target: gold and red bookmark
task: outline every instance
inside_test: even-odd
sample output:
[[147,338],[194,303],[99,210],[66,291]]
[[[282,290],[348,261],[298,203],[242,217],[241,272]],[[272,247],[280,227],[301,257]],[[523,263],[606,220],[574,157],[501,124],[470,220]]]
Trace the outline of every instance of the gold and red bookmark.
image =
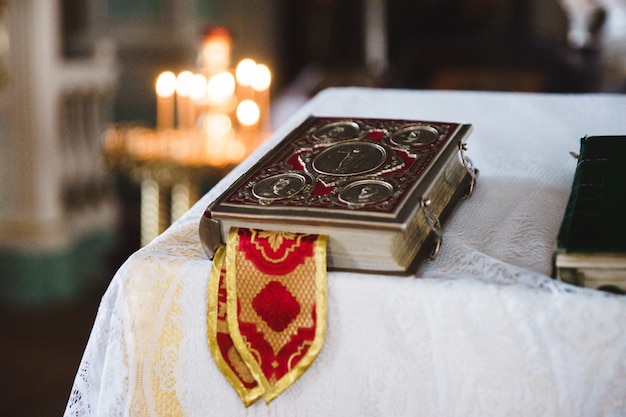
[[218,367],[247,407],[261,397],[268,403],[281,394],[305,372],[318,355],[324,342],[326,326],[326,236],[240,228],[234,228],[230,231],[227,243],[218,249],[214,258],[209,285],[207,322],[209,346]]

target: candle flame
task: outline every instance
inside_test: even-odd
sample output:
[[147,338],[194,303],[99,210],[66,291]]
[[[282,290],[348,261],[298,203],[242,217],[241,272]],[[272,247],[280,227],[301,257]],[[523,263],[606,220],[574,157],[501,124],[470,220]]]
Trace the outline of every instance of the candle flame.
[[254,76],[251,83],[252,87],[255,91],[263,91],[267,90],[270,86],[271,82],[271,74],[269,69],[266,65],[262,64],[257,64],[254,72]]
[[165,71],[158,76],[156,83],[156,92],[159,97],[169,97],[173,95],[176,90],[176,76],[173,72],[169,71]]
[[260,117],[260,110],[258,106],[254,101],[250,100],[242,100],[237,107],[236,112],[237,118],[240,124],[247,126],[252,126],[258,122]]
[[205,76],[201,74],[194,74],[193,76],[191,89],[190,94],[191,98],[196,101],[201,99],[205,96],[207,89],[207,80]]
[[247,58],[240,61],[236,68],[236,79],[239,84],[243,86],[250,86],[254,78],[255,72],[257,65],[255,61],[251,59]]
[[235,93],[235,81],[233,75],[227,71],[223,71],[209,78],[207,86],[207,95],[210,101],[214,103],[222,103],[229,99]]
[[191,95],[193,89],[194,77],[193,73],[189,71],[182,71],[176,78],[176,94],[182,97],[187,97]]

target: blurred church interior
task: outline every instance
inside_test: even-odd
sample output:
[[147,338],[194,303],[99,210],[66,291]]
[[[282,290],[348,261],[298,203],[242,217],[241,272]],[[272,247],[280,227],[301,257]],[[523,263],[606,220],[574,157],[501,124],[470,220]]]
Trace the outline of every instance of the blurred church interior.
[[[180,71],[197,65],[200,46],[208,28],[225,28],[231,37],[232,64],[246,57],[265,63],[272,72],[270,126],[274,130],[319,90],[333,86],[572,93],[597,92],[626,93],[626,1],[620,0],[323,0],[0,0],[0,322],[0,386],[3,391],[0,409],[12,416],[49,416],[62,414],[100,299],[117,268],[142,245],[142,186],[133,176],[107,165],[103,156],[104,134],[112,125],[132,124],[153,129],[158,122],[154,82],[164,70]],[[219,170],[196,191],[201,195],[224,173]]]

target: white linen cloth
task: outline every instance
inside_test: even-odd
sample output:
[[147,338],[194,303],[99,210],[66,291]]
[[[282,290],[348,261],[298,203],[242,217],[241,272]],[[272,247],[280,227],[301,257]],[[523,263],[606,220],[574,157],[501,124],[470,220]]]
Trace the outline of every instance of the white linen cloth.
[[[128,259],[116,274],[104,296],[69,399],[65,416],[387,416],[626,416],[626,298],[571,286],[551,279],[552,252],[576,165],[569,152],[579,150],[579,138],[586,135],[626,134],[626,96],[601,94],[577,95],[390,90],[341,88],[325,90],[306,104],[251,157],[233,171],[167,231]],[[440,257],[424,266],[415,279],[351,273],[328,272],[328,324],[325,346],[307,373],[268,406],[261,401],[246,409],[215,365],[208,349],[206,332],[207,286],[211,264],[200,248],[197,229],[202,210],[263,153],[310,114],[321,116],[372,117],[473,123],[468,153],[480,173],[473,197],[462,203],[445,229]]]

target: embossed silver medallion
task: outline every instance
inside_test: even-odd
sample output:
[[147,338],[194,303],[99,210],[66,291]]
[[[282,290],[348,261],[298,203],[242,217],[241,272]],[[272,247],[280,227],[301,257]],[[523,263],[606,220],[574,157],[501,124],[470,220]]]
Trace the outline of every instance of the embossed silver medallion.
[[387,158],[387,153],[384,147],[377,144],[366,142],[350,142],[348,143],[342,143],[329,147],[316,156],[312,162],[312,166],[314,170],[321,174],[332,176],[353,176],[373,171],[382,166]]
[[394,144],[405,147],[421,146],[429,144],[440,138],[440,134],[438,130],[430,126],[422,125],[418,125],[414,126],[411,126],[397,131],[392,135],[391,140]]
[[393,190],[392,185],[387,182],[379,180],[361,180],[350,183],[341,189],[339,193],[339,200],[354,208],[362,207],[367,204],[372,204],[380,202],[387,199],[392,194]]
[[252,192],[254,196],[261,200],[269,201],[290,198],[297,194],[306,187],[306,180],[303,175],[296,173],[282,173],[265,178],[254,185]]
[[361,134],[359,125],[355,122],[351,121],[341,121],[339,122],[331,123],[319,128],[313,133],[313,137],[324,142],[333,142],[358,138]]

